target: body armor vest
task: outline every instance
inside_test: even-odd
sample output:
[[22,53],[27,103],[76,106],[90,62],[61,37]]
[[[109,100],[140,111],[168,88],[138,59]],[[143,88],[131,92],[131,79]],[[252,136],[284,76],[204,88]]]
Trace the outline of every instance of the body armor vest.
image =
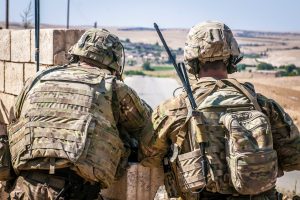
[[37,84],[33,84],[26,96],[21,108],[21,114],[17,121],[9,129],[9,140],[13,166],[17,173],[23,170],[31,170],[36,169],[49,170],[49,173],[55,173],[55,169],[65,168],[67,167],[73,170],[86,180],[100,182],[103,188],[109,186],[113,181],[123,148],[123,144],[120,138],[112,110],[114,76],[109,75],[97,68],[87,69],[73,65],[60,68],[41,77]]

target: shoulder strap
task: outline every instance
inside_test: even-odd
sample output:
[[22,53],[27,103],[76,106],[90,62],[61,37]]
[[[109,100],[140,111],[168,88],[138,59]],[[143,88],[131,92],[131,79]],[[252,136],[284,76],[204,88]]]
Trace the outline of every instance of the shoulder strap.
[[29,80],[30,82],[28,86],[23,87],[23,88],[20,94],[17,99],[15,106],[15,117],[16,119],[19,118],[24,101],[28,93],[37,82],[44,76],[49,73],[58,69],[60,69],[65,67],[68,65],[63,65],[65,66],[59,66],[44,70],[38,73],[33,79]]
[[[256,110],[261,111],[261,109],[257,101],[257,100],[256,96],[254,96],[236,80],[234,79],[222,79],[224,80],[220,80],[216,81],[216,84],[208,90],[202,95],[197,99],[198,106],[199,105],[211,94],[216,90],[219,88],[222,88],[226,82],[229,83],[245,95],[253,104]],[[188,101],[187,99],[186,102],[187,106],[188,104],[189,112],[185,121],[182,127],[181,127],[177,136],[176,145],[180,148],[182,147],[183,141],[184,141],[188,130],[187,129],[188,122],[189,122],[192,116],[192,111]],[[198,124],[202,123],[203,125],[204,123],[204,121],[202,119],[201,114],[197,117],[200,119],[196,119],[199,121]]]
[[[186,135],[188,130],[187,129],[188,122],[189,122],[192,116],[192,110],[188,100],[186,98],[186,103],[189,111],[185,121],[182,127],[181,127],[177,136],[176,142],[175,142],[178,147],[181,148],[184,140],[185,140]],[[197,102],[199,106],[206,98],[207,97],[217,89],[220,85],[218,81],[217,80],[216,84],[209,89],[202,95],[197,99]],[[201,114],[197,117],[200,119],[196,119],[199,121],[199,125],[201,122],[202,124],[204,123],[202,119],[202,115]]]
[[231,83],[232,87],[233,86],[245,95],[253,104],[256,110],[261,111],[261,109],[257,101],[257,100],[256,96],[254,96],[244,87],[236,80],[234,79],[222,79],[224,80],[220,80],[225,83],[227,83],[225,82]]
[[113,78],[112,83],[112,108],[113,114],[116,124],[118,124],[120,113],[120,108],[119,99],[117,93],[117,85],[116,78]]

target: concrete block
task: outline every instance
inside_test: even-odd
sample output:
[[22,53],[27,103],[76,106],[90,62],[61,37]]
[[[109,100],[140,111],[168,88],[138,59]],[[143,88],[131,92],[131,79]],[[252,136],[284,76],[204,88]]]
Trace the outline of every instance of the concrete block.
[[13,117],[13,107],[14,105],[16,100],[16,96],[8,94],[2,93],[0,93],[0,122],[5,123],[3,124],[8,124],[9,122]]
[[[40,63],[43,64],[50,65],[54,65],[54,55],[61,52],[61,51],[65,51],[65,30],[42,29],[41,29],[40,34]],[[33,29],[31,32],[31,49],[32,53],[31,58],[31,62],[35,62],[35,32]]]
[[71,47],[78,41],[81,36],[85,31],[86,30],[69,29],[67,30],[66,31],[66,41],[65,52],[68,52]]
[[2,30],[0,30],[0,60],[10,61],[11,57],[11,34],[10,30],[4,29]]
[[141,166],[143,165],[138,165],[138,178],[136,190],[137,192],[137,199],[146,199],[150,200],[151,194],[151,175],[150,168],[146,167]]
[[31,38],[30,31],[31,30],[12,30],[11,33],[11,61],[16,62],[30,62],[31,55],[30,40],[31,42],[30,36]]
[[5,79],[4,78],[4,62],[0,61],[0,92],[4,92]]
[[151,193],[151,199],[155,199],[153,198],[158,195],[161,196],[167,196],[167,194],[163,191],[160,192],[160,194],[158,194],[159,188],[162,188],[160,187],[164,186],[164,174],[162,166],[161,168],[151,168],[151,181],[150,179],[151,186],[151,190],[150,195]]
[[62,65],[68,63],[68,60],[66,56],[66,52],[64,51],[62,51],[54,55],[54,65]]
[[18,95],[22,88],[24,84],[24,79],[23,81],[24,75],[24,69],[23,71],[24,64],[22,63],[18,63],[6,62],[5,65],[5,92],[11,94]]
[[139,164],[131,164],[127,170],[126,174],[122,178],[116,182],[109,188],[101,192],[104,197],[109,199],[120,200],[141,200],[139,199],[148,200],[153,200],[159,187],[159,186],[163,185],[163,170],[160,168],[151,169],[143,166]]
[[56,67],[54,66],[50,65],[52,66],[46,65],[40,65],[39,70],[40,71],[45,70],[52,67]]
[[25,63],[24,66],[24,81],[26,82],[29,78],[33,77],[36,73],[36,64],[34,63]]

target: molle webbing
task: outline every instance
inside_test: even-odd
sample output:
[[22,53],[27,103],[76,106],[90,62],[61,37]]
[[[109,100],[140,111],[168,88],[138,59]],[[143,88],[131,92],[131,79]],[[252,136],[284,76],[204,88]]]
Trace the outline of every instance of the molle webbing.
[[73,94],[79,94],[81,95],[93,97],[94,91],[92,90],[86,90],[80,89],[68,88],[56,86],[57,87],[49,86],[44,86],[37,88],[33,90],[34,94],[36,92],[62,92],[66,93],[65,92]]
[[[209,84],[204,88],[197,88],[195,97],[198,108],[197,109],[197,115],[193,116],[190,108],[189,113],[177,136],[176,144],[180,149],[185,150],[178,156],[177,163],[177,170],[180,174],[178,177],[179,183],[182,187],[184,192],[191,192],[199,190],[205,186],[208,191],[223,193],[232,193],[233,189],[229,182],[230,181],[229,176],[228,167],[226,163],[225,140],[225,127],[219,121],[222,114],[229,112],[244,110],[248,111],[255,109],[259,111],[261,110],[257,102],[255,94],[253,94],[242,85],[233,79],[217,80],[214,84]],[[194,126],[197,126],[199,131],[204,133],[208,141],[205,149],[206,151],[209,164],[209,173],[207,186],[202,173],[201,158],[202,155],[199,154],[199,145],[197,142]],[[188,100],[186,98],[187,105],[189,105]]]
[[[24,102],[19,103],[22,110],[21,116],[16,123],[11,125],[9,129],[9,135],[10,149],[12,156],[13,167],[17,173],[23,170],[37,169],[48,170],[52,173],[55,169],[64,168],[68,166],[86,180],[100,182],[103,187],[107,187],[113,182],[115,173],[123,150],[122,142],[118,135],[118,131],[114,119],[112,107],[113,84],[116,84],[114,76],[104,74],[99,70],[87,68],[86,69],[75,66],[69,66],[43,74],[46,76],[39,76],[29,88],[25,95]],[[97,73],[91,72],[96,70]]]
[[[225,79],[221,80],[217,80],[215,84],[210,86],[208,89],[204,90],[205,92],[202,91],[201,95],[196,99],[196,104],[197,102],[198,106],[211,94],[217,90],[217,89],[225,87],[228,83],[246,96],[254,106],[256,110],[261,111],[261,109],[257,101],[256,96],[254,96],[238,82],[234,79]],[[187,132],[186,126],[187,126],[191,117],[191,111],[190,111],[184,124],[178,134],[177,138],[176,143],[179,148],[181,148]],[[224,106],[219,106],[221,107],[218,108],[222,109],[222,107],[223,107],[224,110]],[[189,105],[188,101],[186,101],[188,106]],[[200,111],[200,118],[202,116]],[[208,108],[206,109],[211,109],[209,108]]]

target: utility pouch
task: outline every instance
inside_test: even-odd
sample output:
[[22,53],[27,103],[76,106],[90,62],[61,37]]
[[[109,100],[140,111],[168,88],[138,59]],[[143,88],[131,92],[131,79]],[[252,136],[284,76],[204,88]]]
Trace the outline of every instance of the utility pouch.
[[226,157],[231,177],[232,184],[239,193],[245,195],[255,195],[269,190],[275,186],[278,168],[277,163],[277,154],[273,147],[271,127],[267,117],[262,112],[255,110],[251,110],[247,111],[240,111],[226,114],[219,119],[224,125],[228,131],[226,135],[227,140],[226,151],[227,156]]
[[197,149],[197,150],[186,153],[179,155],[178,156],[177,162],[178,178],[179,184],[182,191],[183,192],[196,192],[204,187],[205,187],[205,179],[202,172],[201,159],[201,153],[200,149]]
[[178,185],[176,181],[176,177],[175,174],[172,169],[172,164],[169,160],[169,158],[165,157],[163,161],[164,177],[164,182],[165,188],[167,192],[169,198],[176,198],[180,197],[180,195]]

